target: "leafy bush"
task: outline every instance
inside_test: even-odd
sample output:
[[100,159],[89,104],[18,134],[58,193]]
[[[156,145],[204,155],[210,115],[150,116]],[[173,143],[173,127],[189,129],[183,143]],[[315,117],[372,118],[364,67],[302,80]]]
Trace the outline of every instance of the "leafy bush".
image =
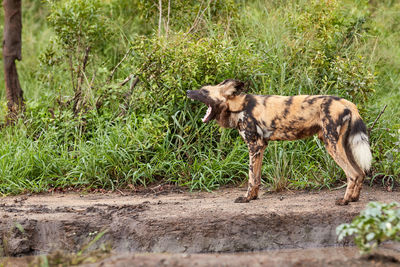
[[[310,4],[299,5],[295,7],[296,12],[289,14],[292,35],[293,40],[290,43],[289,49],[292,55],[292,61],[295,66],[299,64],[305,69],[309,80],[313,82],[315,86],[319,87],[318,94],[335,94],[357,102],[365,101],[370,93],[374,91],[376,80],[375,74],[370,69],[365,58],[361,55],[348,52],[357,48],[367,37],[366,18],[369,14],[367,1],[361,1],[355,4],[358,7],[356,11],[346,8],[346,4],[341,1],[311,1]],[[303,76],[304,71],[296,74]]]
[[342,224],[337,227],[336,231],[339,241],[343,240],[344,237],[354,235],[354,241],[362,253],[367,253],[378,246],[385,241],[400,241],[400,203],[394,202],[387,204],[376,202],[370,202],[365,210],[364,210],[349,224]]
[[133,43],[133,54],[132,63],[136,67],[135,74],[139,76],[142,82],[141,86],[143,91],[137,92],[136,96],[143,96],[141,100],[147,103],[154,103],[150,106],[141,106],[146,109],[141,112],[150,112],[161,108],[168,111],[169,114],[174,114],[177,110],[181,110],[187,100],[186,94],[186,90],[191,89],[197,89],[206,84],[214,84],[226,78],[231,77],[247,80],[256,70],[260,65],[256,57],[251,55],[251,48],[245,44],[234,44],[230,41],[219,37],[194,39],[193,37],[177,33],[166,38],[157,36],[141,38],[137,41]]
[[[86,107],[89,101],[94,106],[93,89],[96,75],[103,74],[100,66],[92,67],[89,72],[89,63],[102,65],[103,56],[110,47],[104,40],[107,40],[112,43],[116,34],[111,28],[109,20],[106,14],[107,5],[103,1],[95,0],[86,1],[82,0],[74,1],[76,0],[56,1],[48,0],[50,10],[50,14],[47,19],[54,30],[56,36],[41,56],[40,59],[43,64],[51,66],[61,63],[60,57],[67,58],[67,63],[63,67],[68,67],[70,73],[71,87],[74,94],[73,98],[62,104],[68,106],[72,103],[72,110],[75,115],[89,107]],[[59,45],[61,49],[56,46]]]
[[352,99],[364,102],[367,101],[369,95],[375,91],[374,89],[376,84],[376,76],[369,69],[364,67],[365,60],[361,56],[354,59],[344,58],[337,57],[331,64],[330,69],[330,81],[324,77],[323,81],[328,84],[326,86],[331,86],[332,82],[332,90],[336,90],[338,94],[343,96],[349,99]]
[[58,1],[48,0],[48,4],[50,5],[50,14],[48,17],[48,21],[56,33],[61,43],[67,51],[67,53],[75,52],[81,50],[80,53],[89,46],[92,49],[103,49],[108,45],[104,40],[112,41],[112,31],[109,27],[108,19],[105,15],[105,5],[103,1],[95,0],[76,0]]
[[[27,0],[24,4],[24,37],[23,61],[19,62],[21,82],[27,100],[27,111],[19,124],[0,133],[1,156],[0,163],[0,192],[42,191],[54,187],[96,187],[113,188],[167,181],[197,189],[209,190],[224,184],[244,181],[248,171],[247,147],[235,131],[219,129],[214,123],[203,124],[200,119],[207,108],[201,103],[188,101],[185,91],[231,78],[249,81],[249,93],[293,95],[298,94],[333,94],[353,100],[360,107],[367,124],[379,113],[382,103],[389,102],[388,109],[370,134],[375,161],[373,167],[375,180],[383,175],[385,181],[399,179],[399,153],[396,146],[399,141],[399,94],[400,78],[397,72],[400,36],[397,32],[399,3],[372,1],[268,1],[264,0],[240,1],[228,0],[206,1],[162,0],[161,25],[159,29],[158,1],[132,0],[77,0],[47,0],[48,5],[40,5],[37,1]],[[273,143],[266,151],[262,172],[264,184],[277,191],[286,188],[318,188],[336,186],[345,177],[318,139]],[[0,106],[5,110],[4,100]]]

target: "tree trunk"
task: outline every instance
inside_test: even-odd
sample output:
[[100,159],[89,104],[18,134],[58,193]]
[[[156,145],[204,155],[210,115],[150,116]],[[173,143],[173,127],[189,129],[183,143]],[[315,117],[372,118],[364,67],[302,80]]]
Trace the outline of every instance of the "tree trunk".
[[15,60],[21,60],[21,33],[22,29],[21,10],[21,0],[3,0],[4,16],[4,31],[3,50],[4,72],[6,90],[7,104],[9,113],[7,117],[8,122],[15,120],[18,114],[24,111],[24,104],[23,93],[19,81],[16,67]]

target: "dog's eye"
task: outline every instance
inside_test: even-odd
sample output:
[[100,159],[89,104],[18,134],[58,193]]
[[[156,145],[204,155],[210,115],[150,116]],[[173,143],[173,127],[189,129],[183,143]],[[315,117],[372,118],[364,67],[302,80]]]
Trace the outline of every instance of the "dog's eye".
[[208,96],[209,95],[209,91],[204,89],[202,89],[201,92],[202,94]]

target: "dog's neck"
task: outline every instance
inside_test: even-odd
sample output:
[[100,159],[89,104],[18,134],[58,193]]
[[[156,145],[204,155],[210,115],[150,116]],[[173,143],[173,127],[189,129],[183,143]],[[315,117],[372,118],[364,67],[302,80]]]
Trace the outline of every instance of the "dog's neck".
[[244,108],[245,100],[246,95],[239,95],[233,97],[229,99],[224,103],[223,102],[220,106],[221,111],[219,115],[216,119],[216,121],[218,125],[224,128],[237,128],[238,120],[239,116],[240,118],[240,113],[243,112]]
[[237,113],[243,111],[244,108],[246,95],[240,94],[242,95],[235,96],[227,100],[227,102],[226,102],[229,108],[229,111],[233,113]]

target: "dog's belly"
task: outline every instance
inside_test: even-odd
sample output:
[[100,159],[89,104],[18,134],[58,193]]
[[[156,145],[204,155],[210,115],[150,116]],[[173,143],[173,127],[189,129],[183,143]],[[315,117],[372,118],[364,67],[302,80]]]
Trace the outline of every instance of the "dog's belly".
[[306,138],[311,136],[317,134],[321,135],[320,130],[321,132],[321,127],[316,124],[308,126],[309,125],[301,125],[300,127],[295,125],[285,125],[281,127],[274,128],[267,128],[263,131],[269,133],[269,137],[265,139],[273,141],[288,140],[296,140]]

